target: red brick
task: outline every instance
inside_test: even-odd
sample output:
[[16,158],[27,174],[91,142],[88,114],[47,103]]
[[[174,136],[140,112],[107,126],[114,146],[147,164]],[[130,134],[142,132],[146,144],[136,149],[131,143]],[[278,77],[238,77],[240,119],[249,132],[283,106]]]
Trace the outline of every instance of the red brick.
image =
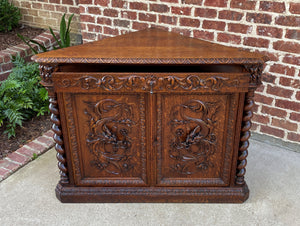
[[97,24],[110,25],[112,25],[112,20],[110,18],[98,17],[97,20]]
[[15,152],[12,153],[10,153],[7,157],[8,159],[13,161],[22,165],[28,162],[29,161],[31,160],[28,157],[18,154]]
[[57,6],[56,7],[56,11],[61,12],[67,13],[67,8],[68,7],[59,5]]
[[300,122],[300,113],[294,113],[294,112],[290,114],[290,120],[296,121]]
[[184,18],[180,18],[180,25],[182,26],[195,27],[199,27],[200,25],[200,21],[197,19]]
[[269,71],[272,72],[286,75],[290,76],[294,76],[295,72],[295,69],[293,67],[289,67],[284,65],[278,64],[274,64],[270,67]]
[[[180,1],[178,0],[159,0],[162,2],[167,2],[178,3]],[[183,3],[184,5],[184,2]]]
[[228,31],[238,33],[242,33],[244,34],[251,33],[252,29],[253,29],[252,26],[244,25],[239,23],[235,24],[237,23],[229,23],[228,26]]
[[252,120],[259,123],[264,124],[268,124],[269,122],[269,117],[261,115],[255,114],[253,114],[253,116]]
[[265,39],[260,38],[246,37],[244,39],[244,45],[257,47],[268,48],[269,46],[270,41]]
[[[86,7],[80,6],[79,7],[79,12],[82,13],[86,13]],[[82,16],[82,15],[81,14],[81,16]]]
[[185,15],[189,16],[190,14],[191,16],[191,7],[178,7],[172,6],[171,11],[172,14]]
[[94,24],[87,24],[88,31],[90,32],[94,32],[98,33],[102,31],[101,28],[102,30],[101,26],[98,26]]
[[34,153],[38,154],[36,153],[38,153],[35,149],[31,149],[26,145],[24,145],[24,146],[18,149],[17,151],[19,154],[27,156],[27,157],[32,158]]
[[278,129],[271,127],[263,125],[261,125],[261,132],[271,135],[281,138],[285,137],[284,136],[284,131],[280,129]]
[[283,30],[280,28],[271,27],[261,26],[257,26],[257,34],[263,36],[271,37],[276,38],[282,38]]
[[88,7],[87,10],[88,8],[88,13],[91,14],[100,15],[101,13],[101,11],[99,7]]
[[143,13],[139,13],[139,20],[142,21],[155,22],[156,20],[156,15],[154,14],[150,14],[146,13],[148,14]]
[[52,130],[48,130],[47,132],[42,135],[48,137],[53,138],[54,132]]
[[113,36],[119,35],[119,30],[118,29],[114,29],[109,27],[103,27],[103,30],[104,34],[115,35]]
[[29,143],[26,144],[26,145],[31,148],[35,150],[35,152],[40,153],[44,151],[44,150],[48,148],[43,145],[38,143],[32,142]]
[[251,130],[249,131],[257,131],[258,129],[258,124],[254,123],[253,121],[251,125]]
[[130,9],[145,10],[147,10],[148,6],[147,8],[147,4],[138,2],[130,2]]
[[260,3],[259,10],[264,11],[274,12],[281,13],[285,12],[286,8],[285,10],[285,3],[283,2],[275,2],[265,1],[261,1]]
[[286,129],[290,131],[296,131],[298,126],[297,125],[296,123],[292,123],[285,120],[282,120],[274,118],[272,120],[272,125],[280,128]]
[[293,92],[293,90],[286,89],[274,86],[268,85],[266,93],[281,97],[290,98],[292,96]]
[[151,28],[157,28],[163,30],[168,31],[169,27],[168,29],[168,26],[163,25],[151,24]]
[[62,0],[62,4],[73,5],[74,1],[73,3],[73,0]]
[[150,11],[158,12],[161,13],[165,13],[170,11],[168,10],[170,10],[168,6],[163,4],[150,4]]
[[112,7],[123,8],[123,7],[126,8],[128,3],[127,1],[121,0],[112,0]]
[[210,40],[210,41],[214,40],[214,32],[195,30],[194,31],[194,37],[197,38],[206,40]]
[[240,44],[241,42],[241,37],[236,35],[221,33],[219,33],[217,39],[217,41],[229,43],[234,44]]
[[232,0],[230,6],[233,8],[238,8],[248,10],[253,10],[255,9],[256,1],[250,0]]
[[124,20],[114,20],[114,26],[123,27],[129,27],[130,21]]
[[[203,0],[181,0],[182,4],[189,4],[198,5],[196,6],[202,5]],[[163,0],[165,1],[167,0]]]
[[211,18],[215,18],[217,15],[217,11],[214,9],[200,8],[196,8],[194,13],[195,17],[200,17]]
[[164,15],[159,15],[159,23],[162,23],[176,25],[177,23],[177,17],[166,16]]
[[262,81],[268,83],[272,83],[273,84],[275,82],[276,78],[277,77],[269,73],[264,73],[262,77]]
[[[91,4],[92,5],[93,4],[93,0],[80,0],[80,4]],[[61,3],[59,2],[60,0],[53,0],[56,1],[59,1],[57,2],[55,3]],[[48,1],[54,1],[50,0]]]
[[189,29],[179,28],[172,28],[172,32],[178,33],[182,35],[190,37],[191,35],[191,31]]
[[103,14],[105,16],[114,17],[118,17],[118,11],[114,9],[104,9]]
[[293,39],[300,40],[300,30],[293,30],[287,29],[285,37],[291,39]]
[[268,14],[256,13],[247,13],[246,18],[247,21],[250,22],[258,23],[269,24],[272,22],[272,16]]
[[207,6],[222,7],[226,7],[227,5],[228,0],[205,0],[204,5]]
[[277,16],[275,19],[275,23],[279,25],[288,26],[296,27],[300,27],[300,17],[294,16]]
[[20,165],[10,161],[6,159],[2,159],[4,160],[0,160],[0,168],[4,168],[11,171],[14,171],[20,167]]
[[207,29],[212,29],[217,30],[224,31],[225,27],[225,22],[213,21],[204,20],[203,23],[202,28]]
[[263,114],[267,114],[272,116],[276,116],[281,118],[285,118],[287,116],[287,112],[283,110],[276,108],[265,106],[263,105],[261,109],[261,111]]
[[33,2],[32,4],[32,8],[37,9],[42,9],[42,4],[40,3]]
[[238,21],[242,19],[243,15],[244,14],[239,12],[228,10],[223,10],[219,12],[219,18],[222,19],[231,20]]
[[299,142],[300,142],[300,134],[298,133],[288,133],[287,139],[292,141]]
[[255,100],[255,102],[262,103],[267,105],[271,105],[273,101],[273,98],[269,97],[267,97],[263,95],[256,93],[254,98]]
[[2,168],[0,168],[0,179],[4,179],[5,178],[9,175],[10,171],[10,170]]
[[[111,0],[94,0],[94,5],[108,6],[108,5],[110,1]],[[91,2],[90,4],[92,4]]]
[[136,30],[140,30],[145,29],[149,27],[149,25],[145,23],[133,22],[132,27],[132,28]]
[[96,35],[89,32],[82,32],[82,36],[83,40],[87,40],[92,41],[96,40]]
[[[291,85],[292,88],[296,89],[300,89],[300,80],[292,80]],[[300,92],[297,92],[296,98],[299,100],[300,100]]]
[[290,86],[291,84],[292,79],[284,77],[281,77],[279,81],[279,84],[285,86]]
[[121,17],[124,18],[134,20],[138,19],[137,18],[137,13],[136,12],[126,11],[122,11],[121,13]]
[[295,111],[299,111],[300,109],[300,103],[292,102],[294,101],[285,100],[277,99],[275,103],[275,106],[283,108],[288,109]]
[[82,15],[80,16],[81,22],[86,22],[95,23],[95,17],[88,15]]
[[13,68],[13,64],[12,63],[9,63],[5,64],[0,65],[2,66],[2,70],[5,71],[11,70]]
[[79,14],[78,15],[80,14],[79,9],[78,7],[69,7],[69,13]]
[[291,1],[289,11],[294,14],[300,14],[300,3],[292,3]]
[[44,9],[50,11],[54,11],[54,7],[55,9],[54,5],[48,4],[44,4],[43,7]]

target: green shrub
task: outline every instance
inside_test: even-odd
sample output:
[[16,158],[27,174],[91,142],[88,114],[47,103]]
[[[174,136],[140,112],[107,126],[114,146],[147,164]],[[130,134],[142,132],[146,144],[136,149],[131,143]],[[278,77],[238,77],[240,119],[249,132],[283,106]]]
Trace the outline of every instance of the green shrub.
[[[58,40],[51,27],[49,27],[49,29],[52,35],[56,41],[59,47],[59,48],[63,48],[71,46],[70,45],[70,25],[74,14],[71,15],[68,19],[68,24],[66,24],[65,18],[65,14],[64,14],[61,19],[60,26],[60,39]],[[38,51],[33,48],[30,44],[31,43],[38,45],[41,48],[42,52],[46,52],[47,50],[47,48],[41,44],[36,41],[23,36],[20,34],[18,34],[18,36],[25,44],[29,46],[32,51],[36,54],[38,54]],[[55,45],[53,48],[56,49]]]
[[6,32],[10,31],[14,28],[18,26],[18,23],[21,18],[21,15],[20,10],[7,0],[0,0],[0,32]]
[[22,126],[22,122],[24,121],[43,114],[49,111],[48,108],[48,94],[47,90],[40,85],[40,80],[38,64],[36,63],[25,63],[24,59],[18,56],[14,60],[14,64],[15,66],[7,79],[7,80],[0,82],[0,126],[5,126],[5,133],[7,133],[9,139],[11,136],[15,136],[15,130],[17,126]]

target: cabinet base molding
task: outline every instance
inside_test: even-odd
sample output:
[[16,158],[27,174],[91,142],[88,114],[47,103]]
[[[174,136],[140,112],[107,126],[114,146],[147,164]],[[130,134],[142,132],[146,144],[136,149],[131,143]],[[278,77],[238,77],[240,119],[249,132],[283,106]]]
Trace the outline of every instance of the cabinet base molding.
[[249,196],[249,192],[247,184],[235,187],[189,187],[155,187],[77,187],[60,184],[58,184],[56,188],[56,195],[59,200],[64,203],[95,203],[99,202],[104,203],[242,203],[247,200]]

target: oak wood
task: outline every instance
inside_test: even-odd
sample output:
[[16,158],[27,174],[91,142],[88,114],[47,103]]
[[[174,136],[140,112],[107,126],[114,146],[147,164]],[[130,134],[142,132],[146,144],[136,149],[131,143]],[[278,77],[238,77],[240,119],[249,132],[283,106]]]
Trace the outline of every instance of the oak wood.
[[185,37],[156,29],[149,29],[113,38],[36,55],[34,59],[40,63],[42,83],[49,91],[51,117],[56,145],[58,164],[61,177],[56,189],[56,196],[63,202],[231,202],[242,203],[248,198],[249,192],[244,179],[249,143],[254,91],[260,85],[263,62],[267,59],[261,55]]

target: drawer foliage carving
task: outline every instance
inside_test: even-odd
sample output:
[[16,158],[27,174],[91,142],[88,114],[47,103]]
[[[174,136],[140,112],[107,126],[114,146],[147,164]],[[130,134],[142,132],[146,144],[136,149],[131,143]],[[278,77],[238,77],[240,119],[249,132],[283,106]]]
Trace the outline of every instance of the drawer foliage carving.
[[[173,135],[170,142],[169,158],[175,160],[175,164],[170,167],[178,173],[188,175],[206,170],[210,167],[214,167],[213,163],[210,161],[210,157],[215,154],[216,144],[216,137],[214,133],[215,118],[218,111],[218,104],[214,103],[205,103],[199,100],[192,99],[183,104],[179,104],[172,107],[170,118],[171,119],[169,123],[171,127],[171,131]],[[191,117],[191,113],[195,113],[201,117],[198,118]]]
[[184,90],[208,90],[217,91],[224,87],[237,87],[240,83],[238,79],[234,79],[232,80],[228,78],[219,76],[213,76],[206,78],[201,78],[200,76],[191,74],[187,75],[184,77],[180,77],[173,75],[168,75],[161,77],[153,75],[135,75],[123,76],[111,75],[103,75],[100,77],[89,76],[85,75],[78,78],[66,78],[60,81],[59,82],[59,86],[64,88],[75,87],[79,87],[86,90],[93,89],[102,89],[106,91],[133,90],[140,89],[144,91],[165,90],[175,90],[179,89]]
[[132,169],[134,166],[132,159],[132,152],[131,147],[132,145],[131,138],[129,137],[132,127],[135,123],[133,120],[134,116],[131,104],[121,103],[112,99],[104,99],[96,103],[89,102],[85,101],[88,107],[84,113],[89,117],[89,126],[90,130],[86,138],[86,142],[89,148],[89,151],[93,154],[94,158],[91,162],[92,165],[96,167],[101,171],[105,171],[110,174],[119,175]]

